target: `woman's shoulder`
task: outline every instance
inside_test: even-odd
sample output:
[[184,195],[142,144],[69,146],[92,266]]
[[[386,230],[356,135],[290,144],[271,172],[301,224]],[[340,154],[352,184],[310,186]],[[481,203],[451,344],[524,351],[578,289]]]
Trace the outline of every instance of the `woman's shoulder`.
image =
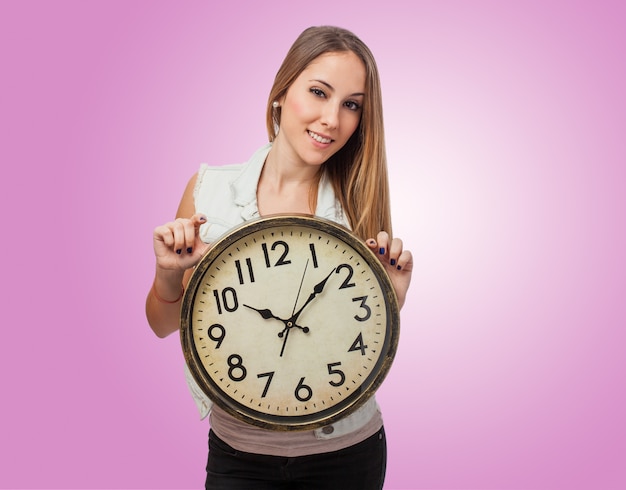
[[271,144],[263,146],[254,153],[248,161],[242,163],[238,163],[222,165],[210,165],[206,163],[201,164],[197,174],[196,187],[201,186],[203,182],[209,181],[213,183],[217,181],[220,185],[227,181],[231,181],[236,178],[245,171],[249,170],[250,173],[256,174],[262,166],[266,156],[269,151]]
[[219,176],[224,175],[224,176],[233,175],[240,172],[246,165],[246,163],[242,163],[222,165],[211,165],[207,163],[201,163],[197,173],[197,180],[202,180],[205,176],[209,176],[213,178],[219,178]]

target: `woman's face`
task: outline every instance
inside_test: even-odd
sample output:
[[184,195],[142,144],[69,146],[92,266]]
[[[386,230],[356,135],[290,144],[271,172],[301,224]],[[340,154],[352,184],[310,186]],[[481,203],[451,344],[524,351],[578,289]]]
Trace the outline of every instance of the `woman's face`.
[[343,147],[358,126],[361,116],[365,93],[365,85],[366,77],[364,64],[352,51],[347,52],[332,52],[321,55],[308,65],[289,88],[285,96],[279,102],[281,106],[281,119],[279,132],[275,140],[275,146],[281,149],[283,155],[298,164],[313,165],[320,165]]

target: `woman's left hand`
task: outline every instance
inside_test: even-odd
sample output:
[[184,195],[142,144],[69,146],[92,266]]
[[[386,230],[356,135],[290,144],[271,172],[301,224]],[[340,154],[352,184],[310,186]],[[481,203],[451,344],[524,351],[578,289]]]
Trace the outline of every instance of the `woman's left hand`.
[[401,239],[397,238],[391,239],[386,231],[380,231],[375,239],[371,238],[366,241],[367,246],[377,255],[384,267],[391,281],[397,296],[399,307],[403,306],[410,283],[412,274],[413,262],[413,258],[411,252],[403,248],[403,243]]

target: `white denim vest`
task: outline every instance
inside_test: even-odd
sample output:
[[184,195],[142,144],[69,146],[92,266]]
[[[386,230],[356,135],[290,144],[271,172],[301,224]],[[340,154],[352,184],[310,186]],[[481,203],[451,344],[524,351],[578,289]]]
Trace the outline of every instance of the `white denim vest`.
[[[196,212],[204,214],[208,222],[200,227],[200,237],[206,243],[212,243],[227,231],[245,221],[259,217],[256,196],[257,187],[265,160],[271,148],[270,143],[255,152],[247,163],[227,166],[210,166],[202,164],[198,173],[194,194]],[[334,423],[332,431],[320,429],[315,430],[316,439],[331,439],[348,434],[363,427],[379,409],[376,401],[373,397],[361,407],[353,413]],[[319,183],[317,202],[316,215],[349,227],[340,204],[335,196],[331,183],[324,176]],[[191,393],[203,420],[210,412],[213,403],[202,391],[185,365],[185,374]]]

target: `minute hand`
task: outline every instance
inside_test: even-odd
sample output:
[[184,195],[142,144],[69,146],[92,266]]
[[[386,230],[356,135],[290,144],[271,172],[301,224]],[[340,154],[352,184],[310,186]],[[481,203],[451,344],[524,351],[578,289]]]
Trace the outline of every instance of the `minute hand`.
[[336,268],[333,268],[329,274],[320,282],[314,287],[313,291],[310,295],[306,301],[302,306],[288,321],[295,323],[300,314],[304,309],[316,296],[322,292],[324,288],[326,283]]

